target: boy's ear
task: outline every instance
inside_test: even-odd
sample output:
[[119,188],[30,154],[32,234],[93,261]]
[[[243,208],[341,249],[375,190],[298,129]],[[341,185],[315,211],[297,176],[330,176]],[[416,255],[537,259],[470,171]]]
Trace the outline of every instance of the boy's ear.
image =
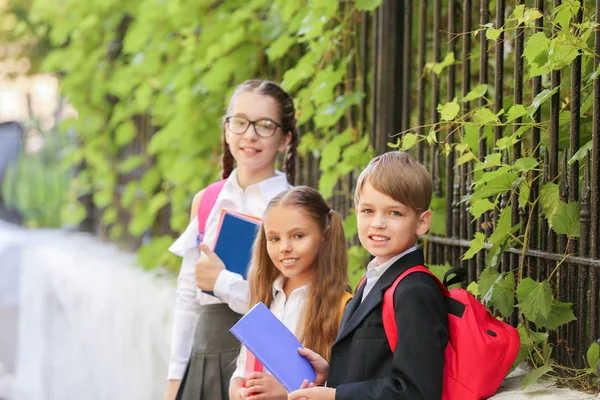
[[429,230],[432,218],[432,214],[430,210],[425,211],[419,215],[419,219],[417,229],[417,236],[421,236],[426,234]]

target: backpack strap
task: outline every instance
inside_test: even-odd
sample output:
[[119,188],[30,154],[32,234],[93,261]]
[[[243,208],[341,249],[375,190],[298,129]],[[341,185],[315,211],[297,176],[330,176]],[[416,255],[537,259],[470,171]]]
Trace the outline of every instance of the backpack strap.
[[364,275],[359,282],[355,290],[355,294],[366,282],[367,276],[365,275]]
[[208,217],[217,200],[218,196],[222,189],[227,179],[213,183],[206,188],[200,201],[197,213],[198,223],[198,231],[197,244],[200,244],[202,242],[205,230]]
[[394,306],[394,297],[395,289],[402,280],[410,274],[420,272],[425,273],[433,277],[443,295],[447,297],[449,293],[448,289],[444,285],[429,269],[422,265],[418,265],[407,269],[407,270],[397,277],[393,284],[386,290],[384,294],[382,314],[384,329],[391,351],[394,352],[397,342],[397,331]]

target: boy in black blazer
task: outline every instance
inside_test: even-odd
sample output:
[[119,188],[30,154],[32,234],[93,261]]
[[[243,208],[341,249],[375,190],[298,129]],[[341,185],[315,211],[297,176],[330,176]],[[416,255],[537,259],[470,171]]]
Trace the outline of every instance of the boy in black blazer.
[[373,159],[359,177],[355,194],[355,205],[360,243],[375,257],[367,267],[366,280],[346,307],[337,339],[332,347],[330,364],[317,354],[308,349],[299,350],[311,363],[318,375],[314,383],[305,382],[301,389],[289,394],[289,400],[393,400],[441,400],[445,348],[448,342],[447,313],[442,295],[435,281],[424,273],[411,274],[401,281],[394,292],[394,306],[398,337],[397,345],[393,352],[389,347],[382,321],[382,305],[384,293],[401,273],[410,267],[424,264],[422,251],[416,248],[417,237],[428,232],[431,220],[430,204],[432,192],[432,179],[427,170],[406,152],[389,152]]

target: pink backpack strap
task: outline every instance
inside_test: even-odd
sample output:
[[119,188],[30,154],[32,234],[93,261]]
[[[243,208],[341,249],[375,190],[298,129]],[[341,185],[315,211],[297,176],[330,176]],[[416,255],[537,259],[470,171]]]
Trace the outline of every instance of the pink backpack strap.
[[425,273],[433,277],[444,296],[449,296],[449,291],[429,269],[422,265],[418,265],[407,269],[407,270],[397,277],[393,284],[385,291],[384,295],[382,315],[384,329],[391,351],[394,352],[398,339],[394,306],[394,297],[395,289],[402,280],[410,274],[420,272]]
[[202,242],[205,230],[208,217],[217,200],[218,196],[222,189],[227,179],[213,183],[206,188],[200,201],[197,214],[198,222],[198,233],[197,243],[199,244]]

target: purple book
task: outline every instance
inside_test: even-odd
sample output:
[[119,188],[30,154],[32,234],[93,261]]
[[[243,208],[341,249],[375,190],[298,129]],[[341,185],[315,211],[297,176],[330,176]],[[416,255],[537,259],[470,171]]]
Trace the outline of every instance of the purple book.
[[231,332],[239,339],[242,344],[248,348],[263,365],[289,392],[299,389],[302,383],[306,379],[310,382],[314,382],[316,375],[309,361],[298,353],[298,348],[303,347],[295,335],[260,301],[231,328]]

